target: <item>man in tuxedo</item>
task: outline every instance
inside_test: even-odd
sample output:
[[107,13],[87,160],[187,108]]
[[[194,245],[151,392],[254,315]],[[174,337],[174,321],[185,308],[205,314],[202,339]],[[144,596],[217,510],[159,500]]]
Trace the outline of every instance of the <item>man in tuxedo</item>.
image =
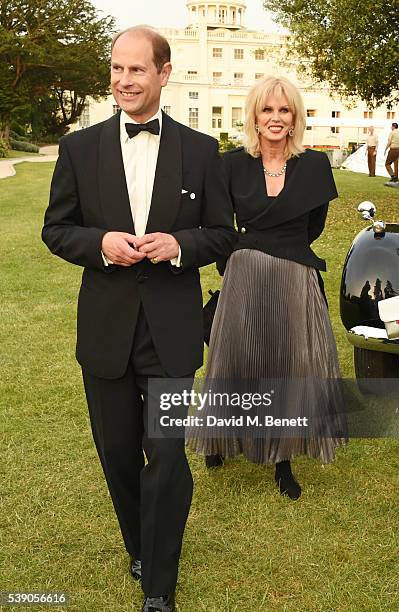
[[182,539],[192,497],[192,478],[185,454],[183,439],[154,438],[148,435],[148,382],[151,377],[187,378],[189,387],[196,370],[203,362],[202,299],[198,268],[229,255],[235,238],[231,205],[215,140],[174,121],[160,110],[160,95],[171,74],[170,49],[166,40],[150,27],[138,26],[115,35],[112,48],[111,79],[112,92],[121,111],[105,122],[71,134],[61,140],[42,236],[50,251],[66,260],[84,267],[78,305],[77,357],[82,369],[93,435],[131,563],[133,577],[141,579],[145,597],[142,611],[147,612],[175,610],[174,597]]

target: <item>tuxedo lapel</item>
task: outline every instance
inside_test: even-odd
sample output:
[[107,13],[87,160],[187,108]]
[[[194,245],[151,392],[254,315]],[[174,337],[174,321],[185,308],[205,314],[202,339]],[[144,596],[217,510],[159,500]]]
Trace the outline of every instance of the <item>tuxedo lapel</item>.
[[118,113],[104,123],[100,136],[98,159],[98,176],[99,190],[101,205],[105,219],[109,228],[115,231],[122,231],[134,234],[135,232],[131,211],[123,163],[120,141],[120,113]]
[[146,229],[146,233],[157,232],[169,232],[172,227],[180,206],[181,199],[182,179],[182,152],[180,132],[177,123],[172,120],[169,116],[164,113],[162,115],[162,129],[157,163],[150,210]]

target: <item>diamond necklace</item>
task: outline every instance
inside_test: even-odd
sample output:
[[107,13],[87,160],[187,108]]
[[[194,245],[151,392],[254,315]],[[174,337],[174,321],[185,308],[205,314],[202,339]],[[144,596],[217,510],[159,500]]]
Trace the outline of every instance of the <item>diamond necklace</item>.
[[266,175],[270,177],[278,177],[282,175],[286,171],[287,165],[287,161],[279,171],[275,172],[272,172],[268,171],[263,165],[263,170]]

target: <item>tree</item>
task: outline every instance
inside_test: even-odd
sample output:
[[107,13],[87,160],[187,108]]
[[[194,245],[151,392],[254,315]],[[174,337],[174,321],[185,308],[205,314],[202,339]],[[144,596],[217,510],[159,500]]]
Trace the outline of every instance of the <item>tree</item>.
[[312,76],[318,82],[326,82],[335,90],[345,97],[360,97],[371,108],[385,103],[390,106],[399,99],[399,4],[397,0],[264,0],[264,7],[275,14],[276,20],[288,29],[292,35],[289,44],[289,50],[299,62],[299,69]]
[[0,132],[7,137],[11,119],[30,116],[41,116],[40,123],[53,133],[65,133],[69,125],[77,120],[83,109],[88,95],[98,100],[109,94],[109,49],[110,37],[114,27],[114,19],[110,16],[99,18],[96,10],[89,0],[0,0]]

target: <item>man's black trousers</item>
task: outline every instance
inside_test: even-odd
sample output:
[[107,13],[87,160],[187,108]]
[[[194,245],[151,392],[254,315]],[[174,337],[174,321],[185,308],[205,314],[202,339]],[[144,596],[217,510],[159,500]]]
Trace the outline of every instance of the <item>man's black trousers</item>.
[[[136,329],[133,349],[127,371],[122,378],[110,380],[95,377],[82,370],[93,435],[127,550],[134,558],[142,560],[142,584],[145,595],[151,597],[165,595],[175,590],[183,535],[192,497],[193,483],[184,448],[184,439],[150,438],[147,434],[148,398],[148,378],[166,376],[156,354],[144,313],[141,309]],[[191,388],[192,376],[187,379],[186,389]],[[144,453],[147,460],[145,465]]]

